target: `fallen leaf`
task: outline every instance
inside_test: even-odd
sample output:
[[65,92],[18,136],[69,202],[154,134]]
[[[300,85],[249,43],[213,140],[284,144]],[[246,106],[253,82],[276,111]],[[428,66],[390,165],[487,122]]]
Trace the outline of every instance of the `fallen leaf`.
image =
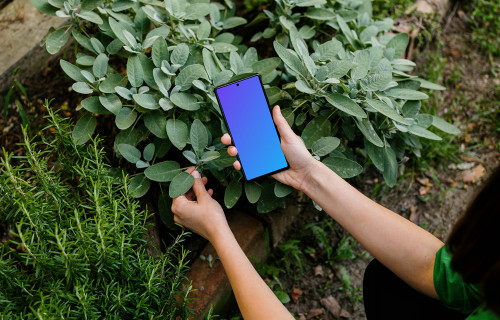
[[345,318],[350,318],[350,316],[351,316],[349,312],[344,309],[343,308],[340,314],[340,317]]
[[331,295],[326,298],[322,298],[320,301],[321,305],[322,305],[332,314],[334,318],[339,319],[342,308],[336,299]]
[[465,161],[470,162],[474,162],[481,163],[481,160],[475,157],[470,156],[460,155],[460,158]]
[[464,171],[462,174],[462,178],[463,182],[468,183],[475,183],[475,182],[480,180],[484,175],[486,170],[482,164],[479,165],[469,170]]
[[418,224],[418,221],[420,216],[420,212],[418,210],[417,212],[417,207],[413,205],[411,205],[410,208],[410,216],[409,218],[413,223]]
[[428,178],[416,178],[417,181],[422,185],[419,190],[419,194],[422,196],[426,195],[430,189],[433,185],[429,180]]
[[319,265],[315,267],[314,268],[314,274],[315,276],[319,276],[323,277],[324,276],[324,272],[322,267],[323,266]]
[[324,309],[322,308],[316,308],[318,309],[313,309],[309,310],[309,311],[307,315],[307,319],[311,319],[312,318],[317,317],[324,313]]
[[293,288],[291,296],[291,300],[292,299],[294,303],[298,303],[297,302],[299,298],[303,293],[303,290],[302,290],[298,288]]
[[304,314],[302,313],[297,314],[299,315],[299,320],[306,320],[306,318]]
[[434,10],[432,6],[424,0],[419,0],[416,2],[405,11],[405,14],[408,15],[414,11],[426,14],[430,14],[434,12]]

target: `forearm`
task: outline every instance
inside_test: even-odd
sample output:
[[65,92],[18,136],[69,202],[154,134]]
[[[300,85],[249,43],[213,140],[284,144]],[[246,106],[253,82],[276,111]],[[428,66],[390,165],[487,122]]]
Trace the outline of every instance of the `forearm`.
[[230,282],[239,307],[244,319],[294,319],[291,315],[258,274],[238,244],[232,233],[228,231],[214,237],[212,242],[223,265]]
[[316,162],[311,172],[311,176],[304,184],[303,191],[328,213],[331,217],[337,221],[361,243],[371,254],[411,286],[429,296],[437,298],[432,279],[435,253],[444,244],[431,234],[395,213],[379,205],[362,194],[320,162]]

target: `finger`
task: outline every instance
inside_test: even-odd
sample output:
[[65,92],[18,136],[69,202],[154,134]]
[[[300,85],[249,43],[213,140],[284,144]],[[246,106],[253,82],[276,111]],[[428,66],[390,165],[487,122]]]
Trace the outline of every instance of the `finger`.
[[293,137],[296,135],[295,134],[282,114],[279,106],[277,104],[273,109],[273,119],[277,127],[281,137],[286,138]]
[[208,178],[206,177],[202,177],[203,184],[206,185],[208,181]]
[[195,194],[197,199],[199,200],[206,196],[207,195],[207,191],[204,185],[199,172],[195,170],[195,171],[192,172],[192,174],[195,179],[195,181],[192,187],[192,191],[193,190]]
[[186,205],[190,203],[192,203],[183,195],[173,199],[171,207],[171,210],[173,213],[178,215],[185,211]]
[[191,189],[184,195],[188,200],[193,201],[194,201],[195,197],[195,194],[193,190]]
[[213,196],[213,189],[209,189],[208,192],[209,195],[212,196]]
[[241,163],[239,161],[236,161],[233,163],[233,167],[237,170],[241,170]]
[[190,167],[184,171],[190,174],[196,169],[194,168],[196,167],[192,166]]
[[231,138],[229,134],[227,133],[226,133],[221,137],[221,141],[223,144],[230,145],[231,143]]
[[236,147],[232,146],[231,146],[229,147],[228,148],[228,154],[231,156],[235,156],[237,155],[237,151]]

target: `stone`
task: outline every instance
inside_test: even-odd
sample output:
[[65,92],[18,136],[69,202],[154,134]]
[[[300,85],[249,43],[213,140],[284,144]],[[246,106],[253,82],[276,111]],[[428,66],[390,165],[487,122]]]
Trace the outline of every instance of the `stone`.
[[[58,55],[51,55],[39,44],[51,27],[57,28],[69,24],[68,20],[59,17],[46,15],[40,12],[31,4],[29,0],[15,0],[9,4],[0,11],[0,42],[2,45],[0,52],[0,93],[6,90],[13,84],[13,73],[16,68],[19,67],[16,77],[19,81],[28,78],[37,73],[42,71],[52,60],[58,57]],[[70,45],[73,42],[70,40],[66,46]]]

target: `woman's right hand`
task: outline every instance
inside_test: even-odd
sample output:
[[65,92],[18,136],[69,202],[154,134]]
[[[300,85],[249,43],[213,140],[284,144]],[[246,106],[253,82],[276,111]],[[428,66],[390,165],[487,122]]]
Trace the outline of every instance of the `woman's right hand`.
[[[275,106],[272,112],[274,121],[281,137],[281,148],[286,158],[290,165],[290,169],[272,175],[275,179],[283,183],[291,186],[298,190],[302,190],[304,183],[310,176],[310,174],[313,169],[318,163],[308,151],[300,137],[295,134],[281,113],[280,106]],[[226,133],[221,138],[222,143],[229,145],[232,143],[230,135]],[[237,156],[237,148],[231,145],[228,149],[229,156]],[[233,165],[237,170],[241,170],[241,164],[236,160]]]

